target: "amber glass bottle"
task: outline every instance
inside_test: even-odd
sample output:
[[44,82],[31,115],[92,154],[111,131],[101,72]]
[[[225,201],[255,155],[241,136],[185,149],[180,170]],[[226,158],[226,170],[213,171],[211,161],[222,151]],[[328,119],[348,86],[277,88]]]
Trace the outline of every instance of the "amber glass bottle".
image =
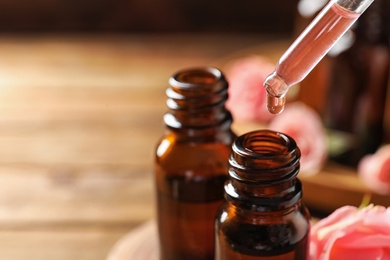
[[300,152],[294,140],[284,134],[267,130],[261,130],[251,132],[237,138],[233,145],[232,153],[230,157],[229,181],[225,185],[225,193],[226,203],[221,207],[216,220],[216,260],[257,260],[262,259],[273,260],[282,259],[286,260],[291,259],[301,260],[306,259],[308,252],[308,236],[310,228],[308,209],[301,202],[302,192],[301,183],[296,177],[299,171]]
[[227,178],[228,160],[232,143],[236,136],[231,130],[232,116],[225,106],[228,85],[222,73],[214,68],[194,68],[180,71],[169,79],[170,86],[167,90],[167,105],[169,109],[163,118],[168,132],[160,141],[156,149],[155,164],[157,199],[157,213],[161,260],[201,260],[214,259],[214,220],[218,209],[223,202],[223,186]]

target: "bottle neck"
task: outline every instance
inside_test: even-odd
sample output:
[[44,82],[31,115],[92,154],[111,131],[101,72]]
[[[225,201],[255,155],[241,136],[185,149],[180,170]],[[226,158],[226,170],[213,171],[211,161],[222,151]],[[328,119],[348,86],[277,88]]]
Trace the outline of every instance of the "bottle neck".
[[212,68],[199,68],[180,71],[169,79],[170,87],[166,90],[168,111],[164,116],[164,122],[169,129],[179,135],[190,136],[194,137],[215,135],[222,131],[229,131],[232,123],[232,114],[226,109],[225,104],[228,97],[228,84],[224,76],[219,70]]
[[270,223],[274,223],[279,219],[284,219],[290,214],[294,214],[294,212],[302,210],[302,200],[298,199],[295,203],[288,207],[281,208],[277,209],[267,210],[262,209],[260,210],[253,208],[249,208],[243,207],[243,205],[238,203],[234,200],[228,200],[229,205],[228,207],[230,212],[233,214],[243,222],[247,222],[251,224],[262,224],[262,225]]
[[[265,185],[261,186],[257,184],[247,185],[239,182],[229,181],[225,184],[225,191],[227,200],[237,207],[245,211],[266,212],[270,212],[283,210],[287,210],[300,202],[302,195],[302,187],[301,182],[297,179],[291,182],[276,184],[278,185]],[[276,191],[280,191],[280,193],[276,193]]]
[[230,179],[225,186],[226,198],[234,204],[243,209],[262,212],[286,209],[291,207],[300,201],[302,194],[301,182],[296,177],[299,171],[299,166],[300,152],[294,140],[283,134],[267,130],[260,130],[238,137],[232,147],[232,153],[229,160],[230,167],[229,172]]

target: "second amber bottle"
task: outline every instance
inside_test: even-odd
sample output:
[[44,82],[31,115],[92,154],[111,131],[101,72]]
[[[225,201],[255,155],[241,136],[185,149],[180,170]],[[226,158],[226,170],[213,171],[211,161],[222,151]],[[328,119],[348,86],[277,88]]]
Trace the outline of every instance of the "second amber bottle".
[[301,201],[302,193],[301,183],[296,177],[299,171],[300,152],[294,140],[286,135],[268,130],[260,130],[245,134],[237,138],[233,145],[230,159],[229,180],[225,186],[226,202],[222,207],[216,219],[216,260],[302,260],[306,259],[308,251],[308,238],[310,227],[308,211]]
[[228,84],[221,72],[214,68],[195,68],[180,71],[170,78],[170,86],[166,92],[168,97],[167,104],[169,109],[163,118],[168,132],[160,141],[157,147],[155,161],[157,200],[157,213],[161,260],[214,260],[214,221],[217,210],[223,202],[223,187],[227,177],[228,159],[232,143],[236,136],[231,130],[232,116],[224,106],[228,96],[227,91]]

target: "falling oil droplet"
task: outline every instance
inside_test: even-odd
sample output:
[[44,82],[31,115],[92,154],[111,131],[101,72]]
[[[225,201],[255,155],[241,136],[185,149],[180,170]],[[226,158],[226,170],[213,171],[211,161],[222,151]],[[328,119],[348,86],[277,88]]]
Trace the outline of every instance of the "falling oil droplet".
[[267,108],[270,113],[275,114],[280,114],[284,109],[285,104],[286,100],[285,96],[277,97],[267,94]]

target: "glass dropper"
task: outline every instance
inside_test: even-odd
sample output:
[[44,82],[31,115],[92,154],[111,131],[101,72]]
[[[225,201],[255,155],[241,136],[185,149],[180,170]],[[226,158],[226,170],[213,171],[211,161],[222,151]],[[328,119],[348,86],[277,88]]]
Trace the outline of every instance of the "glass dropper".
[[304,79],[307,75],[318,63],[332,47],[360,16],[374,0],[331,0],[321,11],[280,58],[273,73],[268,76],[264,82],[264,86],[267,93],[267,107],[270,112],[277,115],[283,111],[286,100],[286,93],[291,86],[298,83]]

